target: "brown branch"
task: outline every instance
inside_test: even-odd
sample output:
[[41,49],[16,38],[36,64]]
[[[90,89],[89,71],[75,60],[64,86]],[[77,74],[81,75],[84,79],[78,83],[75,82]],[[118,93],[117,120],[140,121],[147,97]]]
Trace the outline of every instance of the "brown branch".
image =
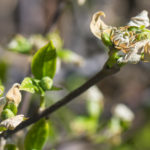
[[73,91],[63,98],[48,108],[43,111],[38,113],[38,114],[33,115],[32,117],[25,121],[24,121],[13,130],[8,130],[0,134],[0,137],[2,137],[6,138],[17,132],[22,129],[36,122],[42,118],[47,116],[53,113],[59,109],[63,106],[64,106],[78,96],[94,85],[98,82],[105,78],[106,77],[114,74],[118,72],[121,69],[117,66],[115,66],[112,68],[111,69],[106,66],[108,65],[105,65],[103,69],[95,75],[85,83],[78,88]]
[[48,21],[48,23],[47,23],[45,28],[43,32],[43,35],[46,35],[52,27],[57,21],[61,15],[65,7],[65,1],[63,0],[58,0],[57,4],[57,8],[55,13],[53,17],[52,16],[52,20],[51,17]]

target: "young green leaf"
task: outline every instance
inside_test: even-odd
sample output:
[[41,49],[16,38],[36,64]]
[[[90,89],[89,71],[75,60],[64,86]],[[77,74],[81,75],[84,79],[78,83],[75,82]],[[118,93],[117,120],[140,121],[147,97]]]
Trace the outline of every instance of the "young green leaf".
[[28,77],[26,77],[22,82],[20,88],[20,90],[26,91],[32,93],[36,93],[43,94],[44,92],[42,88],[41,88],[39,84],[40,82],[40,80]]
[[31,66],[32,72],[35,77],[35,78],[40,79],[43,77],[47,76],[51,78],[53,78],[55,74],[56,70],[56,60],[57,56],[56,54],[56,50],[52,43],[53,42],[49,42],[49,43],[37,51],[35,55],[34,54]]
[[58,50],[57,53],[58,57],[63,61],[67,63],[72,63],[76,65],[81,66],[84,64],[84,59],[79,55],[70,50],[66,49],[61,49],[63,50]]
[[48,137],[49,133],[49,125],[47,121],[44,118],[40,120],[33,125],[29,130],[25,138],[24,147],[25,145],[25,150],[34,150],[32,149],[42,150],[43,147]]
[[13,39],[8,45],[8,48],[9,50],[21,53],[29,53],[32,48],[32,47],[31,43],[27,40],[29,39],[27,39],[21,35],[16,35]]

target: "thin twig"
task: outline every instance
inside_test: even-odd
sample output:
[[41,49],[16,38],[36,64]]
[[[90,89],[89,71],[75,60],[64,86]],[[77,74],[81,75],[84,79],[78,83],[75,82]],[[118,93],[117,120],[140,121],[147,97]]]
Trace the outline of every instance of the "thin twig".
[[112,75],[116,73],[120,70],[118,66],[115,66],[112,68],[111,69],[109,68],[105,65],[103,69],[95,75],[85,83],[78,88],[73,91],[66,96],[62,99],[57,102],[43,111],[38,113],[34,115],[30,118],[27,120],[23,122],[19,125],[13,130],[8,130],[0,134],[0,137],[2,137],[6,138],[17,132],[22,129],[36,122],[42,118],[47,116],[53,113],[59,109],[63,106],[64,106],[78,96],[97,83],[106,77]]
[[51,21],[51,18],[46,25],[45,29],[44,30],[43,35],[46,35],[55,23],[56,23],[60,16],[63,10],[64,10],[65,4],[63,0],[58,0],[57,4],[57,8],[55,13]]

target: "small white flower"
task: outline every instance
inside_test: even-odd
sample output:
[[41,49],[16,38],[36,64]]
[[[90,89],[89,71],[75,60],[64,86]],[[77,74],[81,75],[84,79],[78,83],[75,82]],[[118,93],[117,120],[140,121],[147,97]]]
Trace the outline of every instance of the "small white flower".
[[134,118],[134,114],[126,105],[122,104],[118,104],[113,108],[112,112],[113,111],[114,116],[115,116],[125,121],[131,122],[131,120],[132,122]]
[[87,89],[86,95],[86,99],[93,101],[97,102],[96,101],[100,102],[98,101],[103,101],[104,97],[102,93],[98,88],[99,87],[94,86],[92,87],[88,90]]

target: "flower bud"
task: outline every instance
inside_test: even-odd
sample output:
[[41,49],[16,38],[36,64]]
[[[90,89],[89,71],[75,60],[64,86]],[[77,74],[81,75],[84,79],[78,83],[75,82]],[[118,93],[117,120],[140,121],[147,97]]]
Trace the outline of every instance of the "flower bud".
[[10,118],[14,116],[14,113],[9,109],[4,109],[1,114],[1,119],[4,120]]
[[51,89],[53,84],[53,80],[49,77],[43,77],[40,82],[40,84],[44,90],[50,90]]
[[8,109],[12,111],[14,114],[15,115],[16,115],[18,110],[17,111],[17,107],[14,103],[10,102],[11,103],[6,104],[4,108],[4,109]]
[[101,37],[103,42],[106,46],[112,46],[112,43],[110,37],[107,33],[103,33]]

